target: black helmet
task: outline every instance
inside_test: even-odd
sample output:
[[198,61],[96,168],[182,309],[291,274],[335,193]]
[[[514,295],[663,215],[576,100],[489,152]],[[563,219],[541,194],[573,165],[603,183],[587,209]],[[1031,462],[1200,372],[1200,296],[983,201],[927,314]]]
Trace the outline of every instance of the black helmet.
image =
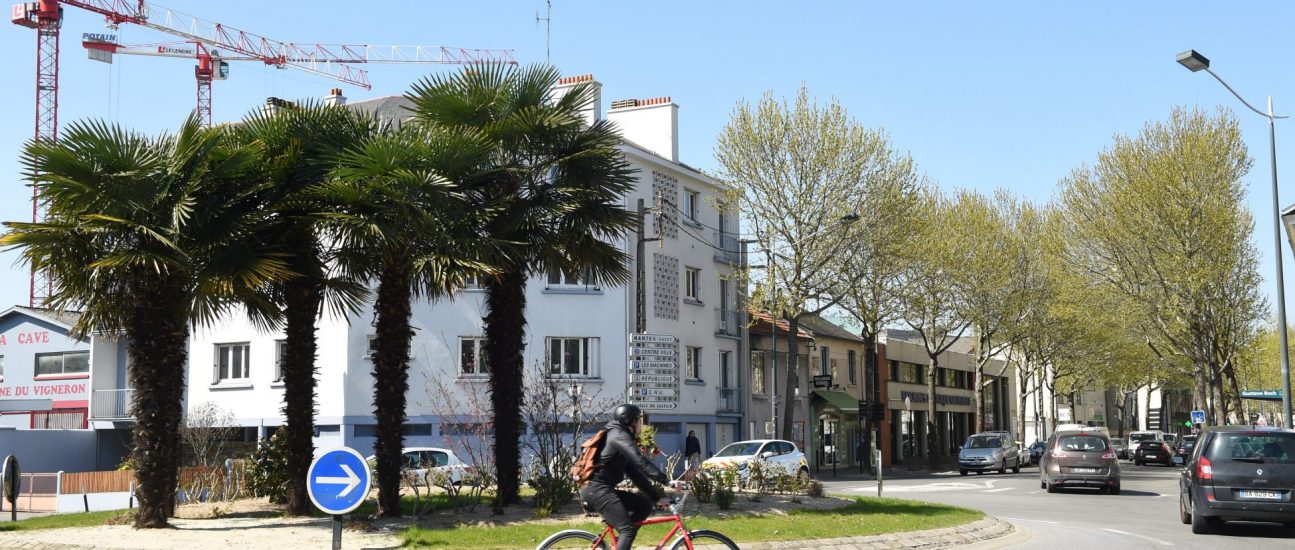
[[643,415],[640,408],[632,404],[621,404],[613,411],[613,419],[623,425],[630,426]]

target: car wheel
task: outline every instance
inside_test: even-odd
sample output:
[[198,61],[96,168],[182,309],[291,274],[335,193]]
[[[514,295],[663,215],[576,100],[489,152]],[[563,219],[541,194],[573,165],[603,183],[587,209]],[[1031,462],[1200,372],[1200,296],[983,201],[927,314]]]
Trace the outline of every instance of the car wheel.
[[959,472],[961,476],[966,476],[968,475],[968,471],[965,469],[960,469]]
[[1121,491],[1121,487],[1117,484],[1118,485],[1113,486],[1110,491],[1110,494],[1115,495],[1120,495]]
[[1000,464],[999,472],[1002,476],[1006,474],[1008,469],[1006,459],[1005,457]]
[[1191,529],[1194,534],[1207,534],[1213,532],[1217,524],[1217,519],[1208,517],[1198,514],[1193,509],[1191,516]]
[[1184,495],[1180,494],[1179,503],[1179,509],[1180,521],[1184,524],[1192,524],[1192,519],[1191,514],[1187,512],[1184,502]]
[[976,473],[979,475],[983,475],[984,473],[984,471],[982,470],[978,470]]
[[1013,473],[1020,473],[1022,465],[1021,464],[1019,459],[1018,459],[1013,468]]
[[1139,460],[1135,459],[1134,462],[1135,466],[1142,466],[1142,464]]
[[1040,480],[1041,489],[1045,489],[1047,488],[1047,484],[1046,481]]
[[798,481],[802,484],[806,484],[809,482],[810,478],[808,469],[803,467],[798,470],[797,477]]
[[1056,493],[1057,491],[1055,484],[1049,484],[1045,483],[1045,486],[1047,493]]

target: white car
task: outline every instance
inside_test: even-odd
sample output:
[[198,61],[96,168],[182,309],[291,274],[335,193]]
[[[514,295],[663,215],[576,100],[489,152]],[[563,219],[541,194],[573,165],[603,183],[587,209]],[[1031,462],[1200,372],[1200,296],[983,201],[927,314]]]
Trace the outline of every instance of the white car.
[[770,473],[807,477],[809,473],[806,457],[793,443],[783,440],[770,440],[766,439],[735,442],[726,446],[701,464],[702,470],[724,468],[731,465],[736,466],[741,480],[745,483],[749,463],[758,460],[763,461]]
[[[452,450],[432,447],[413,447],[402,450],[402,469],[405,479],[412,478],[417,486],[427,484],[428,469],[444,472],[450,476],[451,482],[457,485],[461,484],[466,473],[471,471],[473,467],[459,459]],[[366,458],[372,466],[375,459],[373,455]]]

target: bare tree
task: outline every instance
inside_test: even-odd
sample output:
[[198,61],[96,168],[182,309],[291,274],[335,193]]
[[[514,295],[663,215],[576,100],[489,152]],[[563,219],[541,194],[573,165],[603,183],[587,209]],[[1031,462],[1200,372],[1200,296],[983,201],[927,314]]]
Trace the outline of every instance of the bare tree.
[[217,464],[226,444],[237,433],[233,413],[209,401],[190,408],[185,417],[184,424],[180,431],[182,444],[192,449],[195,465],[207,467]]

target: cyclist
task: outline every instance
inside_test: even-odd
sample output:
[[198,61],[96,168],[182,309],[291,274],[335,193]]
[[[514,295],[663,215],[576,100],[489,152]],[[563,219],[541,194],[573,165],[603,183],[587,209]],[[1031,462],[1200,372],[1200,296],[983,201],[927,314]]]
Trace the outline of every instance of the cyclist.
[[[616,550],[630,550],[638,529],[634,522],[645,520],[651,513],[654,500],[659,507],[669,506],[669,500],[658,494],[650,480],[664,484],[668,483],[668,478],[655,464],[640,454],[636,438],[643,421],[641,408],[631,404],[622,404],[613,411],[612,419],[605,427],[607,431],[602,452],[598,456],[593,475],[580,490],[582,502],[587,509],[598,511],[605,522],[617,529],[618,535]],[[615,489],[627,476],[641,492],[641,495]]]

